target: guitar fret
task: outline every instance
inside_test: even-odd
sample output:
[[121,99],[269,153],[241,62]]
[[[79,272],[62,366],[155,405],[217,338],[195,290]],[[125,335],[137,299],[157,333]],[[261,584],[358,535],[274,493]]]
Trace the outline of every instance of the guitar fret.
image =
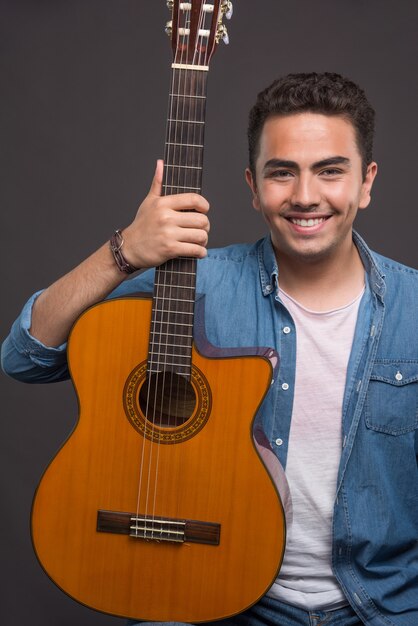
[[174,357],[184,359],[189,359],[190,357],[190,355],[181,355],[173,353],[165,353],[167,352],[161,353],[156,351],[150,350],[150,354],[165,358]]
[[[156,285],[157,288],[161,288],[162,293],[154,293],[154,305],[167,306],[171,302],[176,302],[183,303],[183,305],[186,309],[186,304],[190,305],[194,304],[195,298],[181,298],[173,297],[173,293],[178,290],[179,291],[184,287],[176,287],[173,285]],[[169,294],[164,292],[169,289]],[[187,307],[188,310],[191,307]]]
[[180,119],[168,118],[169,123],[170,122],[181,123],[200,124],[204,125],[205,123],[204,121],[194,120]]
[[[170,332],[170,337],[183,337],[181,338],[186,339],[188,338],[192,339],[192,335],[177,333]],[[161,335],[164,334],[160,331],[150,330],[150,334],[157,335]],[[187,325],[190,326],[192,325]]]
[[176,185],[164,184],[161,186],[174,189],[179,189],[194,190],[199,191],[202,189],[199,187],[193,187]]
[[[182,280],[184,280],[185,285],[191,285],[193,284],[196,273],[192,271],[187,271],[164,269],[158,269],[158,274],[156,277],[155,284],[160,286],[178,290],[182,288]],[[190,294],[181,294],[187,298],[188,298]],[[168,283],[165,286],[165,281]]]
[[[166,142],[182,144],[186,143],[203,145],[204,137],[204,126],[200,124],[175,124],[173,123],[168,125],[167,130]],[[203,155],[203,150],[201,147],[198,154],[201,159]],[[188,155],[191,157],[194,155]]]
[[[178,349],[186,350],[190,351],[191,349],[191,342],[186,345],[180,345],[177,343],[164,342],[158,341],[158,346],[163,347],[174,347]],[[192,339],[192,336],[186,335],[177,335],[185,339]]]
[[164,163],[165,167],[175,167],[185,169],[197,170],[201,170],[204,168],[196,166],[191,166],[176,164]]
[[[178,288],[183,289],[190,289],[194,290],[195,288],[194,286],[182,285],[182,286]],[[167,285],[158,285],[162,287],[167,287]]]
[[[176,296],[175,301],[178,302],[193,303],[194,305],[195,300],[193,299],[185,299],[177,298]],[[170,301],[170,298],[166,298],[165,296],[156,296],[155,299],[161,301]]]
[[202,95],[186,94],[172,93],[168,94],[172,97],[189,98],[202,99],[206,100],[206,96]]
[[[167,322],[160,320],[152,320],[152,324],[161,324],[167,326],[173,325],[174,326],[193,327],[193,324],[187,323],[177,322],[173,322],[167,321]],[[164,331],[159,331],[162,332]]]
[[[160,313],[165,313],[171,315],[171,314],[176,315],[194,315],[194,312],[178,311],[170,309],[167,310],[165,309],[154,308],[154,311]],[[174,324],[178,322],[173,321]],[[158,321],[162,321],[160,320],[155,320]],[[166,322],[164,323],[168,323],[170,322]]]
[[[183,315],[181,314],[193,315],[193,306],[190,306],[179,309],[170,309],[170,301],[165,302],[161,301],[154,301],[153,311],[160,313],[163,313],[169,315],[171,314],[176,315]],[[177,323],[174,321],[173,319],[173,323]]]
[[[177,312],[183,310],[183,309],[189,311],[193,308],[194,299],[185,299],[181,300],[174,297],[162,295],[154,296],[154,306],[162,308],[166,311],[173,310]],[[183,302],[183,304],[176,306],[177,302]],[[171,305],[173,305],[173,309],[170,309]]]
[[186,371],[177,371],[177,373],[181,374],[190,372],[190,365],[182,363],[172,362],[153,362],[149,361],[149,367],[148,371],[152,373],[159,373],[162,375],[164,375],[168,369],[169,370],[175,369],[176,370],[181,369]]
[[[161,278],[159,278],[155,285],[158,291],[155,292],[154,295],[155,303],[160,300],[160,303],[167,303],[171,301],[189,303],[193,303],[195,299],[193,294],[189,294],[194,297],[177,298],[175,294],[177,293],[180,295],[187,295],[185,294],[181,294],[181,290],[185,288],[190,289],[195,289],[194,285],[190,284],[188,285],[184,285],[164,284],[164,282],[161,282]],[[191,282],[189,279],[187,282]]]
[[[160,272],[175,274],[180,275],[186,274],[187,275],[195,275],[195,272],[190,272],[181,270],[165,268],[160,268]],[[180,257],[186,260],[191,260],[187,258],[189,257]]]
[[166,142],[166,145],[180,146],[183,147],[191,147],[202,148],[204,147],[203,144],[193,144],[189,143],[171,142]]

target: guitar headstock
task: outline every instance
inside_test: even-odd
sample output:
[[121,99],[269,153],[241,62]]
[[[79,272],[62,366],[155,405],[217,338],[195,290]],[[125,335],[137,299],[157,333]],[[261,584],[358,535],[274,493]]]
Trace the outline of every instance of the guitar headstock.
[[171,38],[173,54],[173,63],[177,66],[193,66],[197,68],[208,68],[210,60],[216,48],[216,44],[221,40],[228,44],[227,30],[223,22],[224,15],[228,20],[232,14],[232,2],[228,0],[190,0],[184,3],[177,0],[168,0],[167,5],[172,12],[172,20],[166,25],[166,32]]

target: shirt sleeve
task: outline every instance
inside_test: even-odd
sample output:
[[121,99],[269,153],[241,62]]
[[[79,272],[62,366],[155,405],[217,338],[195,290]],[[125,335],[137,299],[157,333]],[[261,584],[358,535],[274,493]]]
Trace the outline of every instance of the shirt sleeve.
[[4,372],[15,379],[29,383],[43,383],[61,381],[69,378],[66,353],[66,343],[56,347],[50,347],[46,346],[31,335],[29,331],[31,324],[31,317],[33,304],[42,291],[38,291],[28,300],[19,316],[13,324],[10,334],[3,343],[1,351],[1,365]]
[[[67,342],[57,347],[49,347],[45,345],[30,334],[31,321],[33,304],[42,291],[37,292],[28,300],[19,316],[13,324],[9,335],[5,340],[1,349],[1,365],[4,372],[19,381],[30,383],[46,383],[63,381],[70,378],[67,361]],[[124,282],[108,296],[111,298],[132,295],[139,292],[152,292],[154,270],[149,270],[131,280]]]

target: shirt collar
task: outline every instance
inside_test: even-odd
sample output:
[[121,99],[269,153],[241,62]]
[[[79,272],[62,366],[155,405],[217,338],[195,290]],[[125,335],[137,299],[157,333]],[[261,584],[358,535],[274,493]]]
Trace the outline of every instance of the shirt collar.
[[[266,296],[278,291],[278,286],[279,270],[275,254],[270,235],[267,235],[262,241],[258,249],[258,260],[262,293]],[[368,275],[370,289],[383,301],[386,289],[385,281],[384,280],[385,276],[379,267],[371,251],[365,242],[356,231],[353,231],[353,240],[358,250],[367,275]]]
[[383,302],[386,290],[385,277],[371,251],[365,242],[356,231],[353,231],[353,240],[358,250],[364,267],[369,280],[369,287],[380,299]]
[[270,235],[267,235],[261,242],[261,244],[258,249],[258,260],[260,275],[261,286],[263,295],[267,296],[274,292],[278,287],[278,276],[279,272],[276,258]]

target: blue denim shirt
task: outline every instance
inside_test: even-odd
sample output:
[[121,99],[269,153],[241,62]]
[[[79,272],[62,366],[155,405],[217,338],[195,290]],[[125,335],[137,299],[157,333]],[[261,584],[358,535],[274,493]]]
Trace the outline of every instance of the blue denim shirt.
[[[373,626],[416,626],[418,622],[418,392],[418,272],[372,252],[355,232],[354,237],[366,271],[366,290],[361,302],[347,376],[342,415],[343,442],[333,520],[333,570],[347,598],[366,625]],[[206,258],[198,263],[197,293],[204,294],[204,322],[201,316],[196,320],[200,328],[204,324],[208,341],[219,347],[267,346],[276,348],[281,358],[279,373],[261,407],[259,416],[271,446],[285,469],[292,410],[296,354],[296,335],[294,322],[280,300],[278,293],[279,272],[271,242],[268,237],[252,245],[242,244],[211,250]],[[2,355],[4,371],[25,382],[50,382],[68,377],[64,344],[58,348],[46,348],[29,335],[31,309],[36,294],[28,302],[3,345]],[[121,285],[111,296],[152,290],[153,271],[150,270]],[[331,385],[333,380],[318,380],[318,385]]]

